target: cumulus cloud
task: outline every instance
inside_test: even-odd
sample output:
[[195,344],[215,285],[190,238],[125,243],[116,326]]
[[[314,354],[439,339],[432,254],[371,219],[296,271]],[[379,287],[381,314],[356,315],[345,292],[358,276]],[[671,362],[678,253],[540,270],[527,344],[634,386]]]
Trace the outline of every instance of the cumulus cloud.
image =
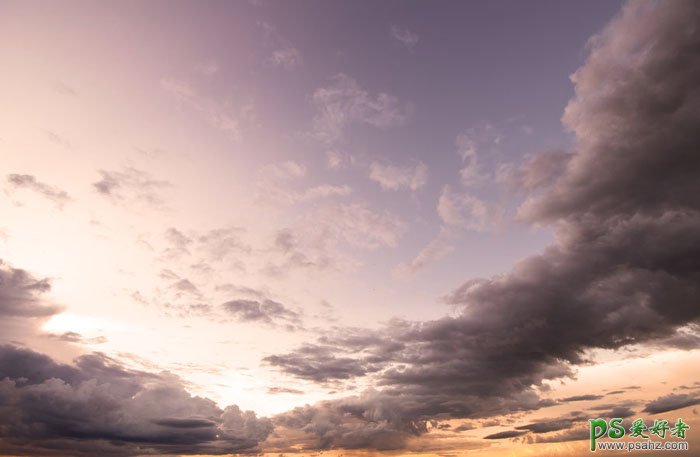
[[427,165],[421,162],[405,166],[372,162],[369,167],[369,178],[373,181],[377,182],[383,189],[390,190],[400,190],[405,189],[415,191],[424,187],[427,182],[428,176],[428,169]]
[[25,174],[9,174],[7,177],[7,182],[15,189],[23,188],[35,192],[52,201],[61,209],[70,199],[69,195],[65,191],[37,180],[34,176]]
[[[386,423],[389,430],[409,432],[411,424],[437,417],[474,418],[539,408],[556,402],[541,400],[535,388],[545,380],[572,375],[576,365],[587,360],[590,349],[614,349],[633,344],[648,344],[668,338],[699,320],[700,272],[700,204],[697,177],[700,171],[698,108],[700,104],[700,5],[689,0],[670,3],[630,2],[607,28],[591,41],[590,58],[573,76],[576,95],[567,107],[564,120],[576,136],[576,146],[560,177],[521,208],[521,215],[534,223],[555,223],[556,241],[541,254],[522,259],[510,272],[488,279],[470,280],[445,298],[460,314],[425,322],[395,321],[378,330],[364,330],[361,344],[333,333],[316,344],[267,360],[283,371],[307,379],[326,379],[336,373],[370,378],[383,389],[366,398],[320,404],[309,411],[299,427],[312,433],[322,427],[316,417],[334,417],[332,411],[355,411],[327,430],[346,430],[357,423],[365,438],[372,437],[373,425]],[[451,195],[440,210],[444,223],[473,224],[474,205],[465,200],[468,217],[456,210]],[[317,432],[318,445],[344,446],[342,438]],[[558,437],[560,441],[578,436],[578,431]],[[374,338],[395,344],[366,343]],[[294,371],[300,366],[307,368],[301,373]],[[490,438],[506,438],[505,433]]]
[[313,102],[317,111],[314,121],[314,134],[320,140],[331,144],[342,138],[345,128],[352,124],[360,124],[369,125],[380,128],[385,128],[402,124],[407,120],[411,112],[410,106],[402,104],[397,98],[386,93],[381,93],[373,96],[359,85],[353,78],[342,73],[333,77],[329,86],[317,89],[313,95]]

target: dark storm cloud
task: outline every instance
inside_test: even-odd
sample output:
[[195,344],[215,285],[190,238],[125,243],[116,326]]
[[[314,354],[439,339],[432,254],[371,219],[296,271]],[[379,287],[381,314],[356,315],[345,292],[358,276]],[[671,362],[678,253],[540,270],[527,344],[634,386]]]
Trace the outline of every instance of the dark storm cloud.
[[226,312],[240,322],[258,322],[275,325],[298,326],[301,321],[299,313],[289,309],[282,304],[272,300],[266,299],[260,300],[239,299],[226,302],[221,305]]
[[244,412],[234,405],[221,410],[212,400],[188,395],[179,379],[166,373],[154,374],[131,370],[100,354],[85,355],[77,358],[74,365],[57,364],[47,356],[7,345],[0,348],[0,453],[56,455],[135,455],[155,453],[190,454],[221,454],[259,452],[258,444],[268,436],[272,429],[271,421],[257,417],[250,411]]
[[98,193],[114,200],[119,200],[132,199],[141,200],[150,204],[158,205],[162,203],[162,199],[159,192],[170,186],[170,182],[155,179],[146,172],[130,167],[125,167],[120,171],[99,170],[102,178],[92,185]]
[[[488,279],[468,281],[445,299],[459,310],[459,315],[426,322],[393,321],[380,330],[354,331],[356,342],[334,333],[296,351],[265,359],[290,375],[323,382],[336,376],[369,376],[382,390],[370,396],[353,397],[354,417],[366,424],[352,430],[371,434],[376,423],[400,436],[422,429],[407,424],[420,424],[434,417],[482,417],[543,407],[535,388],[545,380],[571,375],[576,364],[586,361],[590,348],[614,349],[633,344],[654,344],[693,331],[700,315],[700,160],[700,131],[700,4],[686,0],[667,3],[633,2],[592,42],[589,59],[573,76],[576,94],[566,109],[564,121],[577,137],[575,149],[562,165],[563,173],[547,187],[550,173],[543,170],[545,189],[522,205],[520,215],[535,223],[555,223],[557,241],[541,254],[523,259],[508,273]],[[336,433],[317,433],[321,423],[316,419],[348,410],[347,401],[312,406],[299,426],[316,435],[321,446],[344,446]],[[610,413],[624,416],[633,413],[628,407]],[[530,167],[551,166],[544,161],[532,161]]]
[[670,394],[658,398],[648,403],[643,411],[654,414],[675,410],[700,404],[700,397],[686,394]]
[[63,207],[70,199],[69,195],[65,191],[37,180],[34,176],[25,174],[8,174],[7,179],[8,183],[15,188],[22,188],[30,190],[37,193],[54,202],[59,207]]

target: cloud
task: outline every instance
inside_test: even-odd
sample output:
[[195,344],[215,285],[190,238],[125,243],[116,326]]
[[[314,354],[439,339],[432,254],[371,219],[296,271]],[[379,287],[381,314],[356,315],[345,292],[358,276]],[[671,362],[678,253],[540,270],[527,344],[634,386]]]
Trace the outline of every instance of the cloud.
[[282,68],[286,70],[291,70],[300,66],[303,64],[303,57],[301,51],[290,43],[290,42],[273,24],[262,21],[256,25],[263,30],[264,38],[263,43],[265,47],[274,49],[267,60],[274,66]]
[[287,206],[295,204],[335,197],[343,197],[352,194],[353,190],[350,186],[344,185],[320,184],[315,186],[307,187],[301,190],[293,189],[293,183],[306,176],[306,167],[292,160],[268,165],[262,168],[257,184],[258,188],[258,194],[257,199],[263,202],[280,206]]
[[257,322],[274,325],[283,325],[293,329],[300,325],[301,321],[300,314],[289,309],[279,302],[267,299],[261,301],[245,299],[237,299],[225,302],[221,305],[225,312],[236,319],[240,322]]
[[516,427],[514,428],[517,430],[522,430],[531,432],[535,434],[541,434],[566,429],[570,429],[574,423],[587,421],[587,418],[585,418],[579,414],[572,414],[568,416],[552,419],[544,419],[539,421]]
[[410,106],[404,105],[394,96],[384,93],[380,93],[374,96],[362,88],[353,78],[341,73],[333,77],[329,86],[317,89],[314,93],[312,99],[317,111],[314,121],[314,134],[319,140],[329,143],[334,143],[342,138],[345,128],[352,124],[362,124],[380,128],[385,128],[403,124],[408,118],[412,110]]
[[434,238],[410,261],[398,265],[394,271],[398,276],[410,278],[428,265],[448,255],[453,251],[462,231],[467,230],[483,232],[497,229],[501,224],[504,211],[497,206],[488,203],[464,191],[455,191],[447,184],[441,191],[436,210],[442,223],[438,235]]
[[65,204],[71,200],[67,192],[37,180],[34,176],[25,174],[8,174],[7,179],[8,183],[15,188],[23,188],[33,191],[52,201],[61,209]]
[[655,414],[679,409],[700,404],[700,397],[694,396],[687,394],[670,394],[658,398],[648,403],[645,407],[643,411],[648,413]]
[[326,152],[326,163],[329,169],[334,170],[339,170],[356,164],[357,160],[355,156],[338,150],[333,149]]
[[49,279],[37,279],[25,270],[13,268],[0,260],[0,315],[4,319],[20,317],[25,318],[48,317],[63,309],[59,306],[41,301],[40,295],[50,290],[51,286]]
[[585,428],[574,428],[563,432],[558,434],[545,436],[538,436],[535,438],[535,442],[540,443],[557,443],[564,442],[585,440],[590,438],[590,429],[583,427]]
[[71,142],[66,138],[51,130],[46,129],[42,129],[43,132],[47,139],[56,145],[60,146],[67,149],[71,149]]
[[485,436],[484,439],[492,440],[503,439],[514,438],[525,434],[528,431],[509,430],[511,431],[505,431],[492,434]]
[[440,218],[445,225],[464,228],[469,230],[480,231],[486,231],[496,228],[501,222],[503,215],[503,211],[498,207],[491,205],[480,199],[468,193],[453,191],[450,186],[444,186],[438,202],[437,211]]
[[208,60],[210,61],[201,62],[196,65],[195,68],[196,71],[206,76],[210,76],[214,75],[219,72],[219,66],[217,62],[212,60]]
[[[357,421],[369,437],[371,425],[385,421],[392,430],[407,430],[406,425],[431,418],[476,418],[536,409],[557,403],[540,399],[536,388],[546,380],[572,376],[576,366],[589,360],[591,350],[650,344],[673,336],[700,319],[697,298],[700,294],[700,196],[697,115],[700,98],[700,61],[696,51],[700,45],[700,5],[689,0],[670,3],[630,2],[592,43],[589,58],[573,77],[576,95],[566,109],[565,120],[576,136],[576,146],[568,165],[552,185],[525,203],[520,214],[532,223],[554,223],[557,240],[540,254],[520,260],[509,272],[491,278],[468,281],[444,298],[459,314],[425,322],[393,321],[376,330],[353,331],[365,338],[347,339],[340,330],[329,333],[317,342],[268,361],[287,374],[325,381],[335,372],[358,376],[357,382],[369,380],[383,389],[359,400],[353,397],[354,413],[347,426]],[[444,224],[482,226],[484,212],[468,198],[454,197],[448,189],[439,211]],[[316,415],[344,409],[350,400],[319,404]],[[378,343],[366,344],[374,339],[397,344],[391,349]],[[625,406],[614,414],[632,414],[631,408]],[[346,427],[342,420],[335,429]]]
[[303,61],[301,53],[297,48],[289,47],[275,50],[270,57],[272,64],[283,68],[286,70],[291,70],[303,64]]
[[[700,75],[700,61],[694,51],[698,33],[697,22],[698,6],[683,1],[658,8],[656,3],[632,3],[625,5],[622,17],[591,41],[591,52],[585,64],[572,75],[576,94],[566,108],[563,118],[564,124],[576,134],[576,153],[571,159],[565,174],[558,179],[552,190],[522,207],[522,215],[530,220],[546,221],[586,214],[602,217],[633,213],[642,208],[648,213],[660,213],[671,208],[699,208],[700,183],[696,178],[700,169],[700,160],[695,152],[696,131],[693,126],[700,90],[694,83]],[[684,33],[672,28],[681,26]]]
[[281,387],[269,387],[267,390],[267,394],[270,395],[286,394],[301,395],[305,392],[298,389],[297,389]]
[[564,172],[569,162],[574,155],[555,150],[553,151],[546,151],[530,156],[513,179],[512,182],[517,188],[528,192],[532,192],[547,187],[555,182]]
[[344,380],[366,375],[371,370],[365,363],[354,358],[346,357],[335,357],[335,351],[330,348],[321,346],[304,346],[292,353],[284,355],[274,355],[266,357],[262,360],[281,369],[287,373],[303,379],[324,383],[329,381]]
[[95,344],[102,344],[107,342],[107,337],[101,336],[90,338],[85,338],[80,334],[76,332],[65,332],[61,334],[49,334],[48,336],[59,341],[62,341],[70,343]]
[[163,202],[160,191],[171,186],[169,182],[152,178],[151,175],[144,171],[129,167],[125,167],[120,171],[99,170],[102,178],[92,185],[98,193],[115,201],[136,200],[143,201],[152,205],[161,205]]
[[421,162],[418,162],[412,165],[403,166],[374,162],[369,165],[369,178],[373,181],[377,182],[384,190],[400,190],[405,189],[415,191],[424,187],[427,182],[428,176],[428,166]]
[[241,122],[239,121],[239,117],[245,117],[245,111],[250,108],[244,106],[240,107],[238,113],[227,104],[207,98],[201,95],[187,82],[174,79],[160,79],[160,85],[161,89],[175,99],[180,105],[188,108],[198,115],[213,127],[223,132],[227,135],[235,142],[240,142],[242,138]]
[[395,270],[398,275],[409,278],[428,265],[450,254],[454,250],[453,237],[449,230],[442,228],[438,236],[433,239],[409,262],[400,264]]
[[559,401],[564,402],[568,402],[589,401],[596,400],[600,399],[604,397],[603,395],[587,394],[585,395],[581,395],[566,397],[559,400]]
[[248,411],[244,412],[234,405],[221,409],[213,401],[188,394],[179,379],[167,373],[155,374],[127,369],[102,354],[83,355],[77,358],[74,365],[63,365],[37,352],[6,345],[0,347],[0,404],[4,410],[0,420],[3,435],[0,445],[1,453],[29,455],[65,455],[67,448],[74,455],[103,455],[126,456],[155,453],[162,454],[203,454],[258,453],[260,444],[272,431],[271,422]]
[[391,30],[391,34],[392,38],[396,40],[408,48],[413,48],[419,42],[420,38],[418,35],[412,32],[405,28],[400,27],[396,25],[392,25]]
[[53,85],[53,89],[57,92],[64,95],[73,96],[78,96],[78,93],[76,89],[62,81],[56,80]]
[[320,229],[328,236],[345,241],[352,246],[373,249],[380,247],[392,247],[397,245],[399,239],[405,230],[405,224],[395,215],[386,211],[378,212],[369,208],[366,204],[356,202],[344,204],[328,205],[319,209],[313,217],[321,226]]
[[302,165],[292,160],[288,160],[286,161],[270,165],[264,168],[265,174],[277,179],[281,179],[284,180],[300,178],[306,176],[306,168]]
[[472,187],[484,182],[489,178],[488,174],[483,171],[480,157],[485,154],[491,154],[496,151],[502,139],[502,135],[496,127],[489,123],[470,128],[459,134],[455,142],[457,148],[457,152],[462,161],[462,166],[460,173],[462,184],[466,187]]

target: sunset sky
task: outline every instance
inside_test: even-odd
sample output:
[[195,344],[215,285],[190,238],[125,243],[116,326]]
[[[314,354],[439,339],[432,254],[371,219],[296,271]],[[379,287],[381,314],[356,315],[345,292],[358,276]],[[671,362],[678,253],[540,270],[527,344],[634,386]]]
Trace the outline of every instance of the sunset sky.
[[589,456],[589,418],[686,420],[691,451],[676,454],[700,456],[700,3],[689,0],[589,1],[304,0],[194,1],[0,1],[0,455],[95,456],[273,454],[306,455]]

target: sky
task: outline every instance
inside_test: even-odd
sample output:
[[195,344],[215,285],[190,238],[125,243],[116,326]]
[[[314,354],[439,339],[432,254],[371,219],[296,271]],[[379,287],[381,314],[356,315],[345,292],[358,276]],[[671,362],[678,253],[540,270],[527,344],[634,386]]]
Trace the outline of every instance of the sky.
[[291,455],[589,456],[589,419],[600,418],[685,420],[689,425],[687,455],[700,455],[700,227],[700,5],[691,1],[366,1],[317,0],[54,2],[0,0],[0,455],[92,456],[278,454]]

